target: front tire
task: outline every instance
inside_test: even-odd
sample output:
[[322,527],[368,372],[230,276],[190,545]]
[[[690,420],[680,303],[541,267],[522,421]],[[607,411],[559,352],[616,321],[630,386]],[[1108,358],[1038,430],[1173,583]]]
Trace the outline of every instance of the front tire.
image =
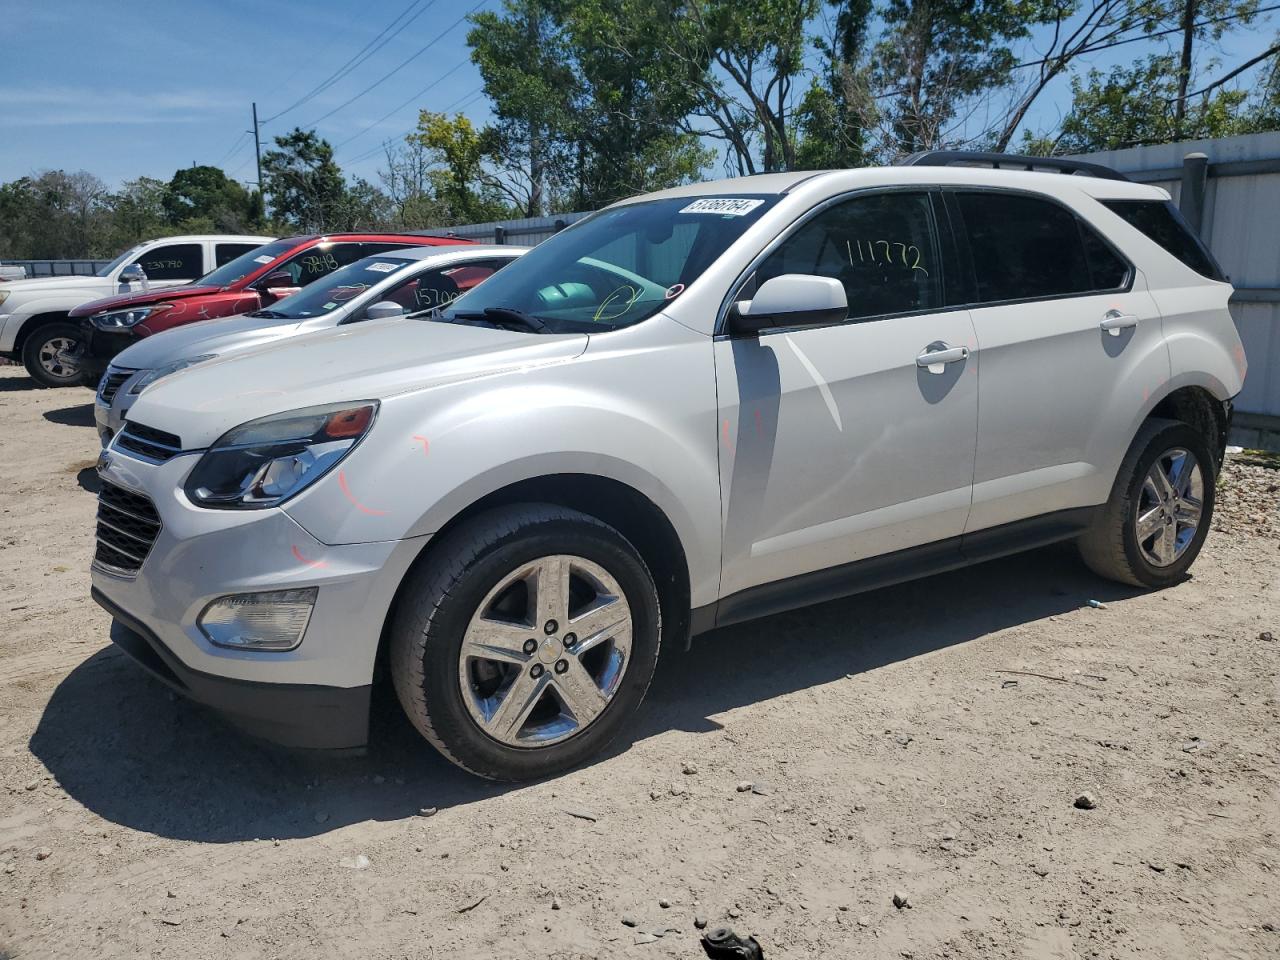
[[25,368],[34,381],[45,387],[64,387],[82,385],[88,380],[85,368],[79,363],[69,363],[59,359],[59,354],[79,349],[81,343],[79,326],[69,321],[56,321],[41,325],[31,332],[23,344],[22,357]]
[[1162,588],[1179,582],[1198,555],[1209,530],[1215,502],[1216,461],[1204,437],[1185,423],[1155,418],[1143,424],[1120,469],[1110,498],[1087,532],[1076,541],[1085,564],[1100,576],[1137,587]]
[[504,506],[478,516],[446,535],[403,586],[390,637],[391,674],[399,700],[413,725],[452,762],[479,776],[497,780],[525,780],[547,776],[574,767],[601,751],[633,716],[651,681],[660,648],[660,614],[654,581],[638,552],[617,530],[588,515],[552,504]]

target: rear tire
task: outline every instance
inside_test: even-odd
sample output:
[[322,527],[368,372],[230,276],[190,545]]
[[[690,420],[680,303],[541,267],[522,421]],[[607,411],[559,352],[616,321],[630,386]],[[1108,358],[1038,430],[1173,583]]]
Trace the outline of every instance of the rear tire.
[[1190,426],[1177,420],[1152,419],[1144,423],[1120,467],[1110,498],[1077,544],[1085,564],[1100,576],[1137,587],[1162,588],[1179,582],[1199,554],[1212,522],[1217,474],[1216,461],[1204,437]]
[[600,752],[628,723],[645,695],[655,669],[660,645],[660,616],[655,584],[639,553],[617,530],[586,514],[546,503],[501,507],[479,515],[446,535],[403,584],[390,635],[390,670],[399,700],[413,725],[450,761],[479,776],[496,780],[525,780],[561,773]]
[[79,325],[69,321],[55,321],[40,325],[27,336],[22,349],[22,357],[25,368],[34,381],[45,387],[63,387],[83,385],[89,380],[82,364],[66,364],[56,358],[60,351],[77,349],[81,346]]

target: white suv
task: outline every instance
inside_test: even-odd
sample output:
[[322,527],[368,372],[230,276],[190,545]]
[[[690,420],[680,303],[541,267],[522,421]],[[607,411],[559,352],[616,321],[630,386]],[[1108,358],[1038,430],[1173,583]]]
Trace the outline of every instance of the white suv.
[[[92,276],[73,275],[35,278],[0,283],[0,355],[23,363],[31,377],[42,386],[67,386],[85,382],[85,374],[72,358],[81,343],[78,323],[68,319],[68,312],[86,302],[111,296],[138,292],[147,286],[162,288],[186,284],[274,238],[259,236],[217,235],[209,236],[177,236],[144,242],[127,250]],[[143,274],[129,269],[141,263]]]
[[924,155],[905,167],[770,175],[689,186],[620,202],[560,233],[429,319],[354,325],[196,365],[145,390],[103,457],[93,596],[115,616],[112,638],[172,687],[268,737],[297,746],[364,745],[372,687],[389,677],[409,718],[449,759],[484,777],[517,779],[545,775],[585,761],[628,724],[648,685],[661,647],[723,625],[1069,538],[1095,572],[1131,584],[1159,588],[1183,578],[1207,534],[1232,405],[1245,377],[1245,357],[1226,305],[1232,288],[1160,190],[1087,165],[1023,159],[1061,172],[1015,172],[954,164],[975,156]]

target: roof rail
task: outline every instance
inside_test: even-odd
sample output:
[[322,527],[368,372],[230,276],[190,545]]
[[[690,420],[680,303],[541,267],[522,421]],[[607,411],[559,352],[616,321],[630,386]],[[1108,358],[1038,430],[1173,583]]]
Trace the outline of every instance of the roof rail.
[[993,168],[1013,167],[1028,171],[1051,170],[1069,174],[1082,174],[1104,179],[1133,182],[1124,174],[1104,165],[1069,159],[976,151],[954,151],[939,150],[918,152],[905,158],[898,165],[917,166],[989,165]]

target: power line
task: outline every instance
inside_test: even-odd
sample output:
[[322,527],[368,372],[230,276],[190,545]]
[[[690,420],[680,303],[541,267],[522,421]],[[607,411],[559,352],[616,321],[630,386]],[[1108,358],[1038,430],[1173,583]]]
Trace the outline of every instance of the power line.
[[[431,0],[408,20],[400,21],[424,0],[411,0],[408,6],[401,11],[394,19],[353,56],[310,91],[287,107],[271,116],[264,118],[263,123],[271,122],[313,99],[352,72],[388,42],[400,33],[435,4],[436,0]],[[388,35],[394,26],[395,30]]]
[[442,81],[465,65],[470,61],[464,59],[448,71],[428,84],[394,108],[356,133],[335,145],[335,149],[340,148],[360,137],[422,96]]
[[249,135],[247,131],[242,131],[238,138],[234,141],[232,146],[214,166],[221,167],[237,153],[243,146],[246,139]]
[[332,109],[317,119],[309,125],[312,129],[321,122],[367,94],[390,78],[430,49],[480,8],[487,0],[481,0],[471,8],[429,42],[386,74],[347,100]]
[[[1182,32],[1184,28],[1179,26],[1159,31],[1152,32],[1092,46],[1086,46],[1075,55],[1079,56],[1136,42],[1148,41],[1161,36]],[[1192,25],[1193,29],[1213,24],[1241,19],[1246,16],[1257,16],[1262,14],[1280,10],[1280,4],[1274,4],[1267,7],[1259,8],[1248,14],[1235,14],[1212,18],[1197,22]],[[1059,58],[1050,56],[1035,60],[1017,64],[1012,69],[1019,69],[1042,65]],[[1149,18],[1147,22],[1153,22],[1154,18]]]
[[[443,114],[456,109],[461,109],[467,106],[485,92],[483,87],[479,87],[457,98],[450,104],[438,111]],[[359,163],[370,158],[385,149],[396,139],[389,137],[380,142],[378,146],[366,151],[355,157],[343,161],[349,165]],[[400,135],[402,139],[412,133],[413,127]]]

